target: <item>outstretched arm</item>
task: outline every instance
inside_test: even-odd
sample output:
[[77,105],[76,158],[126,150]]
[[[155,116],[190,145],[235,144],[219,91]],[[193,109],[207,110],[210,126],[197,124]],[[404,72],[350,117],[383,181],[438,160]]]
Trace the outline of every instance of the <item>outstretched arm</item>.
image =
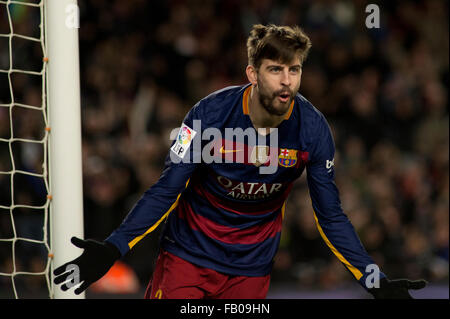
[[317,127],[316,142],[312,150],[310,160],[307,167],[307,178],[316,224],[322,238],[335,255],[352,274],[361,285],[376,298],[411,298],[407,289],[419,289],[425,286],[425,281],[412,282],[408,280],[389,281],[383,272],[379,271],[378,267],[366,251],[349,219],[342,210],[338,190],[334,181],[334,156],[335,148],[331,131],[326,120],[322,117]]
[[[191,176],[198,164],[193,160],[200,150],[191,145],[195,134],[192,130],[193,122],[197,115],[195,106],[187,115],[184,120],[178,136],[166,158],[165,167],[157,183],[146,191],[121,224],[106,240],[102,242],[72,238],[72,244],[84,250],[81,256],[61,266],[54,270],[54,284],[62,284],[61,289],[66,290],[74,286],[67,281],[75,276],[73,272],[76,268],[77,282],[82,284],[74,291],[77,295],[87,289],[89,285],[101,278],[112,266],[116,260],[123,256],[144,237],[156,229],[176,207],[181,194],[187,187]],[[185,127],[191,128],[187,132]],[[199,139],[201,134],[197,131]]]

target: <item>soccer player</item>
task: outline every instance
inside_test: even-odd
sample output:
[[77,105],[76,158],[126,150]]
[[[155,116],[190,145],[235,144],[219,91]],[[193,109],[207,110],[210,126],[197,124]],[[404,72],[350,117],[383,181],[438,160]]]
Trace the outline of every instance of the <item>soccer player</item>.
[[[74,290],[77,295],[106,273],[116,260],[128,253],[139,241],[163,223],[164,227],[160,242],[160,250],[153,275],[144,298],[166,298],[171,299],[194,298],[265,298],[268,291],[273,260],[278,248],[286,202],[293,184],[305,169],[317,227],[326,244],[360,284],[376,298],[412,298],[407,289],[421,289],[427,284],[424,280],[412,281],[405,279],[389,280],[382,271],[373,281],[366,269],[374,269],[375,264],[362,245],[351,223],[342,210],[337,187],[334,182],[334,142],[327,120],[312,104],[299,93],[303,65],[311,45],[310,40],[300,27],[254,25],[247,40],[248,58],[247,75],[249,84],[224,88],[200,100],[187,114],[167,156],[164,170],[158,181],[146,191],[117,229],[102,242],[72,238],[72,244],[85,250],[81,256],[59,267],[54,272],[56,285],[67,281],[71,264],[78,265],[81,285]],[[67,282],[60,287],[68,289]],[[230,137],[230,130],[236,134]]]

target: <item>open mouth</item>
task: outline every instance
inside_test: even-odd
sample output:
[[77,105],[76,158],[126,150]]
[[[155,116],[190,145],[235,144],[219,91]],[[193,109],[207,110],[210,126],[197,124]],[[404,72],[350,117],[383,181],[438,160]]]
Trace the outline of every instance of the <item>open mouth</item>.
[[282,93],[278,95],[279,100],[284,103],[285,103],[289,100],[290,96],[290,94],[288,93]]

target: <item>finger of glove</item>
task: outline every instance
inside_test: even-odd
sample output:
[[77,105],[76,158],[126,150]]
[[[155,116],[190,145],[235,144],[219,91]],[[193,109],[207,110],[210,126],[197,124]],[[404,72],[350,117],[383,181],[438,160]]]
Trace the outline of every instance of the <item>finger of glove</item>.
[[91,282],[85,281],[74,291],[76,295],[78,295],[82,293],[84,291],[90,286]]
[[66,269],[67,271],[60,275],[56,276],[55,277],[53,281],[55,284],[59,284],[64,282],[68,280],[69,276],[72,279],[76,277],[79,279],[77,280],[82,280],[81,274],[77,267],[70,267],[70,264],[69,267]]
[[422,280],[410,281],[412,280],[404,279],[400,279],[396,280],[392,280],[389,284],[393,287],[407,289],[413,289],[415,290],[424,288],[426,284],[426,281]]
[[69,264],[67,263],[63,265],[55,269],[54,269],[53,273],[56,277],[57,276],[64,273],[65,271],[66,273],[66,266]]
[[56,277],[57,276],[66,272],[70,272],[74,267],[70,267],[70,265],[75,265],[79,267],[80,259],[80,257],[77,258],[62,265],[55,269],[54,269],[53,273]]
[[60,285],[62,286],[60,287],[62,291],[67,291],[70,287],[71,289],[72,285],[68,286],[67,284],[62,284],[64,285]]
[[87,246],[87,242],[84,240],[74,236],[74,237],[71,238],[72,245],[73,243],[76,247],[81,248],[86,248]]
[[397,280],[393,280],[389,281],[388,285],[386,286],[392,289],[402,289],[407,290],[409,286],[409,280],[407,279],[395,279]]
[[421,289],[425,287],[427,283],[425,280],[418,280],[414,281],[408,281],[407,288],[407,289],[411,289],[416,290]]
[[70,278],[70,280],[67,280],[67,277],[64,281],[64,282],[60,287],[62,291],[66,291],[78,285],[79,284],[79,280],[77,279],[75,282],[74,278]]
[[61,275],[54,278],[53,282],[56,284],[60,284],[66,281],[67,281],[67,279],[70,274],[70,272],[66,272],[68,273],[65,273]]

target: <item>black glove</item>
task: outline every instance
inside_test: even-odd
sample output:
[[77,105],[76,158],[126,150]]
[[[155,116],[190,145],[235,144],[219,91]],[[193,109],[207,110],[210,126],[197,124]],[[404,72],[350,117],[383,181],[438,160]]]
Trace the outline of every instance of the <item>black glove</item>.
[[[83,240],[73,236],[70,241],[77,247],[85,249],[82,255],[72,261],[68,262],[54,270],[53,274],[55,275],[54,282],[55,284],[59,284],[65,282],[69,279],[68,277],[74,274],[73,269],[76,267],[70,267],[73,265],[77,266],[79,273],[78,281],[83,283],[74,291],[77,295],[81,293],[89,287],[93,283],[105,275],[115,262],[115,261],[121,257],[120,251],[113,245],[107,242],[99,242],[91,239]],[[71,286],[67,286],[67,282],[60,287],[64,291],[68,290]]]
[[386,278],[382,278],[380,281],[380,285],[379,288],[372,288],[367,290],[373,295],[375,299],[415,299],[409,294],[408,289],[418,290],[425,287],[427,283],[425,280],[419,280],[413,281],[406,279],[390,280]]

